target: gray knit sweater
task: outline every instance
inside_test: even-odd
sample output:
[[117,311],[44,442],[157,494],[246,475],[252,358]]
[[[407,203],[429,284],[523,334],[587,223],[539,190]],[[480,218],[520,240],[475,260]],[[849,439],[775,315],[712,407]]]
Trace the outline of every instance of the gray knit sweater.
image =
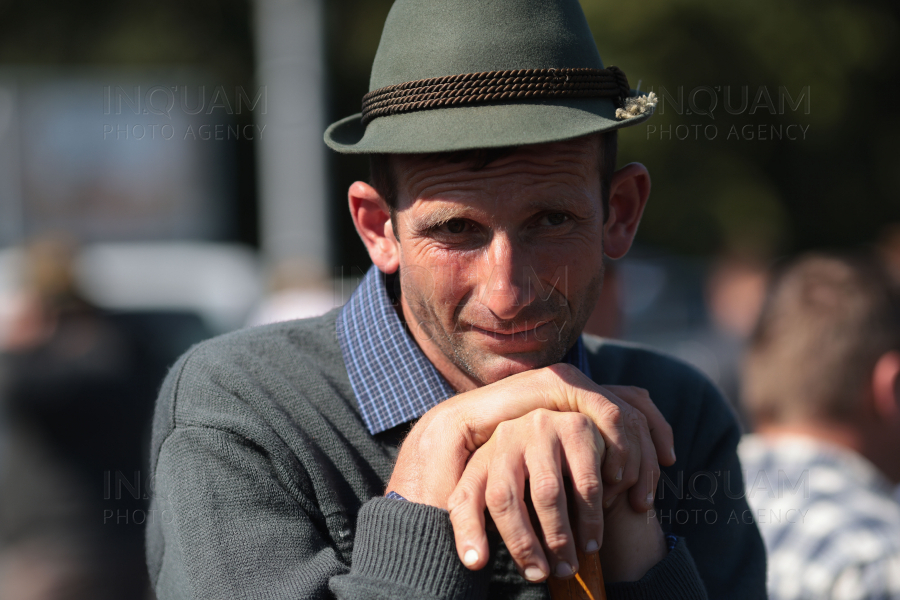
[[[335,334],[336,310],[323,317],[238,331],[194,347],[173,367],[161,392],[155,415],[151,462],[155,482],[147,540],[149,569],[159,600],[261,598],[416,599],[547,598],[547,586],[526,583],[517,573],[504,545],[495,543],[490,566],[472,573],[457,558],[448,514],[438,508],[382,498],[404,429],[371,436],[360,418]],[[663,529],[681,537],[675,549],[639,582],[606,586],[610,599],[656,598],[765,598],[765,556],[761,539],[747,509],[736,451],[739,431],[732,414],[712,385],[689,367],[653,352],[585,337],[593,378],[600,383],[637,385],[647,389],[675,431],[677,464],[665,470],[655,503]]]

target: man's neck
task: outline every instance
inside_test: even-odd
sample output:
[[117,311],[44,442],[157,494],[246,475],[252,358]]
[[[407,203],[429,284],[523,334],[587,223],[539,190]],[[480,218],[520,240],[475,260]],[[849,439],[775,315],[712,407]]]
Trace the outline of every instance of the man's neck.
[[764,437],[773,439],[782,437],[797,436],[807,437],[819,441],[839,446],[853,451],[862,454],[863,445],[860,434],[855,428],[828,422],[797,422],[783,424],[779,423],[761,424],[756,427],[755,432]]
[[780,437],[801,436],[838,446],[856,453],[868,460],[886,477],[895,484],[900,483],[900,470],[897,466],[895,453],[884,451],[885,442],[880,437],[883,432],[853,423],[845,424],[827,421],[780,424],[763,424],[756,427],[756,433],[767,438],[775,439]]

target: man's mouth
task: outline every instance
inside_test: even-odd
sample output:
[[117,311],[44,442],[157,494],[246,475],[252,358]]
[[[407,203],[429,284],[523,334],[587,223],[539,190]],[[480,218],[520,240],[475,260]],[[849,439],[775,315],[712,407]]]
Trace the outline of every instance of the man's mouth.
[[471,325],[472,330],[498,339],[502,339],[506,338],[510,339],[527,337],[534,334],[538,330],[545,325],[549,324],[551,320],[539,320],[537,321],[527,321],[509,326],[483,325],[484,326]]

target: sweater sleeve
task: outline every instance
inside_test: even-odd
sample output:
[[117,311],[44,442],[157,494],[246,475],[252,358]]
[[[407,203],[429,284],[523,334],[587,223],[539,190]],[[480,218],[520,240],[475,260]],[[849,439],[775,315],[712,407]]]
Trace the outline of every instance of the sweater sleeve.
[[434,507],[376,497],[364,502],[355,517],[352,558],[349,551],[350,529],[336,531],[327,525],[336,519],[320,502],[316,486],[334,483],[314,479],[285,444],[283,437],[247,398],[259,392],[229,364],[202,349],[181,359],[164,382],[157,408],[151,457],[153,494],[148,520],[147,555],[151,579],[159,600],[242,598],[300,599],[337,598],[344,600],[378,598],[422,598],[472,600],[486,597],[490,568],[472,573],[458,560],[448,514]]
[[451,523],[447,512],[431,506],[382,498],[369,500],[360,513],[357,522],[358,531],[353,553],[353,560],[349,574],[336,577],[331,580],[331,588],[340,599],[363,598],[408,599],[425,598],[449,598],[467,600],[485,597],[491,573],[490,565],[475,573],[465,568],[457,556]]
[[178,427],[163,441],[156,466],[153,514],[157,515],[164,550],[154,581],[158,600],[255,597],[280,598],[320,598],[329,596],[327,585],[330,577],[348,570],[335,550],[327,544],[305,510],[280,483],[267,457],[245,439],[231,433],[203,427]]
[[478,573],[469,572],[456,557],[449,519],[444,511],[428,506],[376,498],[366,503],[359,514],[352,564],[346,565],[291,493],[283,487],[264,453],[245,439],[231,433],[200,427],[177,427],[163,443],[157,464],[154,509],[162,527],[165,552],[154,584],[159,600],[258,597],[285,599],[338,597],[345,600],[360,598],[433,598],[482,599],[487,588],[486,569]]

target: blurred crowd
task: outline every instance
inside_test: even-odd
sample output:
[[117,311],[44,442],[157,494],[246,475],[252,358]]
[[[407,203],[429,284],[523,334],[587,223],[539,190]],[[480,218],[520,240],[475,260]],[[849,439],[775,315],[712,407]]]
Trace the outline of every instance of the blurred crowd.
[[[683,330],[670,352],[700,348],[716,358],[715,369],[686,350],[681,357],[710,374],[731,402],[747,432],[740,448],[749,503],[769,549],[769,583],[771,598],[837,598],[900,597],[900,383],[900,226],[886,229],[877,246],[851,253],[816,252],[776,261],[726,255],[705,263],[702,289],[704,325]],[[151,598],[144,563],[142,530],[152,515],[147,503],[153,485],[145,460],[153,403],[164,372],[189,345],[217,332],[188,310],[114,310],[96,305],[82,293],[74,264],[79,249],[64,239],[43,239],[21,248],[16,291],[0,296],[0,594],[3,600],[110,599]],[[247,326],[323,313],[344,300],[353,287],[310,275],[302,265],[286,264],[274,270],[268,297],[246,313]],[[637,330],[634,285],[647,287],[652,274],[623,263],[607,265],[603,293],[586,331],[603,337],[626,337]],[[661,295],[662,311],[674,310]]]
[[108,311],[95,306],[80,293],[73,263],[78,248],[63,239],[42,239],[22,248],[17,291],[6,296],[0,337],[0,428],[0,598],[13,600],[62,599],[141,599],[149,594],[143,547],[143,533],[151,484],[144,462],[152,411],[158,386],[168,367],[186,347],[172,347],[171,340],[188,330],[197,340],[202,337],[192,316],[162,312]]

